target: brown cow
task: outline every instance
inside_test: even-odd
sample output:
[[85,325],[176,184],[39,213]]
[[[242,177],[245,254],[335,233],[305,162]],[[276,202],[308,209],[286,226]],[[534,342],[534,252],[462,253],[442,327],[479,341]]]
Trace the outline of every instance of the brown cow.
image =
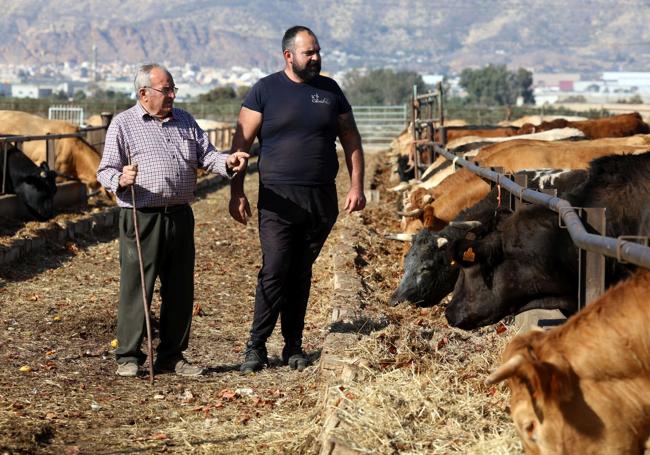
[[[94,148],[80,138],[67,138],[55,140],[55,171],[59,174],[77,179],[84,183],[92,190],[98,189],[100,185],[96,178],[96,173],[100,160],[100,155]],[[0,111],[0,133],[18,135],[38,135],[78,133],[78,127],[63,121],[50,120],[34,115],[18,111]],[[23,143],[23,152],[38,165],[46,160],[46,146],[45,141],[31,141]]]
[[543,122],[539,125],[525,124],[517,131],[517,134],[526,134],[560,128],[570,127],[578,129],[582,131],[588,139],[595,139],[609,137],[620,137],[631,136],[637,134],[646,134],[650,133],[650,129],[646,123],[642,120],[641,115],[637,112],[622,114],[610,117],[580,121],[568,121],[564,119],[557,119],[550,122]]
[[[474,159],[483,167],[502,167],[505,172],[514,172],[527,169],[584,169],[592,159],[607,155],[644,152],[650,150],[650,136],[639,135],[627,138],[610,138],[587,141],[567,142],[557,142],[517,140],[485,146]],[[432,207],[433,212],[429,214],[428,223],[422,226],[434,229],[439,229],[455,218],[463,210],[475,204],[489,193],[489,184],[476,175],[465,169],[461,169],[448,176],[439,184],[428,191],[433,199],[426,203]],[[425,201],[423,194],[419,191],[417,196],[409,200],[410,204],[405,209],[418,215],[421,220],[424,206],[418,205],[418,201]]]
[[504,364],[488,378],[487,383],[492,384],[507,380],[511,391],[510,412],[527,454],[577,454],[581,453],[624,454],[641,454],[650,435],[650,309],[647,302],[650,291],[650,270],[640,270],[629,279],[608,290],[603,296],[572,317],[562,326],[546,332],[537,330],[515,337],[506,348],[502,357]]

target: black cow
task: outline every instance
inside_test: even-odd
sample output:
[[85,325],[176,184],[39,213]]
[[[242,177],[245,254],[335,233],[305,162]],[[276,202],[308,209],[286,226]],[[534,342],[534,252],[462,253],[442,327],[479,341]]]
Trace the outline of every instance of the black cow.
[[[466,237],[471,239],[481,237],[492,230],[497,219],[508,216],[511,212],[506,209],[498,209],[497,187],[495,187],[486,197],[472,207],[463,211],[448,226],[437,232],[422,230],[413,238],[413,242],[404,260],[404,274],[398,287],[391,296],[390,304],[394,305],[401,301],[408,301],[421,306],[429,306],[437,304],[452,291],[459,274],[459,267],[450,261],[447,248],[452,242]],[[535,189],[556,188],[560,194],[569,188],[573,188],[585,179],[587,171],[581,170],[572,171],[541,169],[542,170],[521,171],[516,174],[528,176],[528,186]]]
[[[557,214],[541,206],[527,206],[517,210],[511,217],[499,219],[494,230],[483,237],[474,240],[460,239],[451,244],[452,256],[462,267],[451,301],[446,310],[447,321],[453,326],[470,329],[494,323],[506,316],[533,308],[560,309],[567,315],[577,311],[577,251],[567,231],[559,226]],[[575,207],[605,207],[607,218],[606,235],[612,237],[623,235],[650,235],[650,152],[639,155],[620,155],[603,157],[591,162],[587,181],[563,197]],[[606,284],[611,284],[627,276],[632,267],[609,259],[606,262]]]
[[[38,220],[43,221],[51,218],[54,214],[53,199],[56,192],[55,172],[50,170],[45,162],[38,166],[20,150],[16,148],[12,148],[7,151],[7,163],[5,189],[6,194],[15,194],[21,200],[31,215]],[[4,160],[4,152],[0,149],[0,190],[2,187],[3,179],[2,164]]]

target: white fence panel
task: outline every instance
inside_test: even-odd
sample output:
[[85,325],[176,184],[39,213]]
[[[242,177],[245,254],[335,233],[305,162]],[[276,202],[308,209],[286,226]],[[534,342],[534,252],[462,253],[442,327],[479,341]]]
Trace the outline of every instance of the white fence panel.
[[364,144],[370,144],[374,146],[388,146],[393,139],[403,131],[407,124],[408,120],[408,114],[406,105],[395,105],[391,106],[352,106],[355,119]]
[[61,120],[65,121],[72,124],[80,126],[84,124],[84,109],[81,107],[69,106],[62,105],[58,106],[50,106],[48,110],[48,119]]

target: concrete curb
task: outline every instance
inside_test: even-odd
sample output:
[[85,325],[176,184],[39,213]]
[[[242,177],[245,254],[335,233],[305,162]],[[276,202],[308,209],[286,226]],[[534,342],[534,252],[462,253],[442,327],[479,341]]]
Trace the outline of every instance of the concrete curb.
[[323,406],[324,422],[320,437],[321,447],[320,455],[350,455],[360,453],[333,437],[331,432],[342,423],[338,413],[345,400],[340,399],[345,390],[346,385],[355,379],[360,368],[367,364],[367,360],[351,356],[347,353],[365,336],[353,331],[345,332],[345,327],[354,327],[354,323],[360,318],[359,295],[362,290],[362,282],[355,269],[354,262],[357,254],[354,248],[358,230],[353,228],[361,222],[358,216],[348,216],[342,223],[345,227],[339,230],[339,238],[332,252],[333,282],[333,308],[329,333],[325,339],[320,359],[319,369],[326,388]]
[[[330,332],[325,339],[319,365],[321,377],[326,387],[323,402],[323,412],[324,422],[319,439],[321,444],[320,455],[356,455],[361,453],[332,435],[333,431],[344,423],[340,417],[345,401],[342,396],[345,392],[346,386],[354,381],[363,369],[369,366],[369,361],[349,354],[365,336],[355,329],[364,318],[359,302],[363,287],[361,279],[355,268],[355,261],[358,255],[355,247],[359,242],[359,232],[361,232],[361,215],[356,213],[339,221],[338,238],[332,252],[333,290]],[[367,190],[366,194],[373,194],[371,202],[378,202],[378,192]],[[376,167],[366,173],[372,178],[376,172]]]
[[[0,248],[0,265],[4,265],[20,259],[33,252],[45,246],[47,242],[53,242],[62,243],[70,240],[74,240],[77,236],[90,233],[96,230],[112,227],[117,227],[119,216],[119,206],[105,208],[99,212],[87,214],[73,221],[65,221],[50,223],[46,228],[38,229],[33,237],[15,239],[8,245]],[[217,189],[228,184],[228,180],[218,175],[209,175],[197,183],[197,193],[203,193]]]

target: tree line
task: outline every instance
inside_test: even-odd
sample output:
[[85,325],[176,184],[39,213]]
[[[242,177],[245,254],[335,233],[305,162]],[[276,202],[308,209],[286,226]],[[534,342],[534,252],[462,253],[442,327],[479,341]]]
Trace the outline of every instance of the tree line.
[[[534,104],[532,86],[533,78],[531,72],[522,68],[512,72],[504,65],[490,65],[479,69],[466,69],[461,72],[459,85],[467,94],[463,97],[455,97],[446,96],[446,101],[459,105],[514,106],[519,98],[526,104]],[[421,75],[413,71],[397,71],[390,69],[376,69],[368,71],[352,70],[346,74],[342,86],[350,103],[356,105],[394,105],[407,103],[411,99],[413,92],[413,86],[417,86],[418,93],[425,93],[432,90],[424,81]],[[220,86],[198,96],[195,101],[201,103],[226,102],[224,103],[241,102],[249,90],[250,86],[241,86],[234,88],[230,86]],[[102,100],[116,100],[123,101],[129,99],[129,95],[110,91],[104,91],[95,87],[91,98]],[[85,92],[77,92],[73,100],[78,102],[86,99]],[[63,101],[68,97],[63,93],[56,93],[51,97]],[[443,83],[444,93],[449,94],[449,84]]]

